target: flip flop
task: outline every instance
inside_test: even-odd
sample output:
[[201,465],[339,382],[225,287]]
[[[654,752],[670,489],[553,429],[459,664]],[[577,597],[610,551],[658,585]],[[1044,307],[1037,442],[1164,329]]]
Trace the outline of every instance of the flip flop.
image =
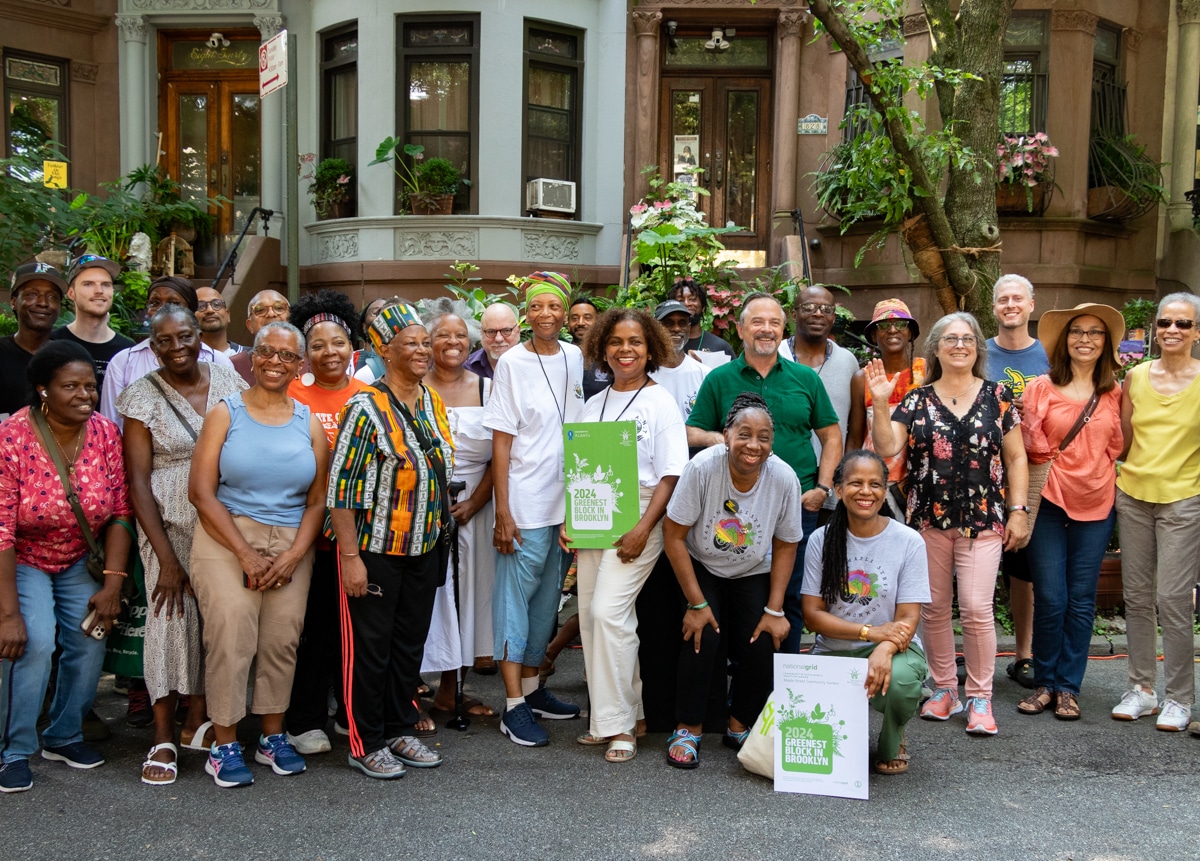
[[[181,744],[184,749],[209,752],[211,746],[203,743],[208,731],[213,728],[213,721],[207,720],[199,726],[185,742],[183,732],[181,732]],[[200,743],[197,744],[198,739]]]
[[[498,713],[492,708],[478,699],[464,697],[463,704],[463,714],[469,717],[490,718],[497,717]],[[452,717],[457,713],[454,705],[448,709],[444,709],[435,705],[430,708],[430,716]],[[482,707],[486,711],[471,711],[472,708]]]
[[[178,766],[176,761],[166,762],[161,762],[153,759],[154,754],[164,750],[170,750],[174,756],[178,759],[178,750],[175,744],[169,742],[156,745],[151,748],[142,767],[141,780],[146,785],[171,785],[177,780]],[[152,768],[157,768],[170,773],[166,778],[152,778],[147,775],[147,771]]]
[[430,715],[424,711],[420,711],[418,724],[423,721],[428,721],[434,724],[432,728],[426,729],[421,729],[418,725],[414,725],[410,735],[420,738],[430,738],[438,733],[436,723]]

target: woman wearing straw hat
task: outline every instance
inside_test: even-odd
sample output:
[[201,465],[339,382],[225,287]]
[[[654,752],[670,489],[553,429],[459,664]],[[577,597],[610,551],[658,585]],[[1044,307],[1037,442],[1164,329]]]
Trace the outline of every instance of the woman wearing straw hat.
[[[1115,521],[1115,462],[1122,449],[1117,347],[1126,330],[1121,312],[1105,304],[1085,303],[1070,309],[1048,311],[1039,320],[1039,333],[1050,362],[1049,372],[1028,383],[1023,394],[1024,413],[1021,427],[1030,463],[1030,502],[1038,508],[1028,552],[1034,590],[1033,651],[1035,690],[1016,706],[1021,714],[1038,714],[1052,707],[1056,718],[1073,721],[1081,717],[1078,700],[1092,632],[1098,571]],[[1034,477],[1043,477],[1040,505]]]
[[[921,329],[905,303],[896,297],[877,302],[870,321],[865,328],[865,337],[876,345],[889,381],[895,382],[889,404],[893,412],[908,393],[925,383],[925,360],[914,355],[914,345]],[[861,449],[874,450],[871,432],[873,417],[871,392],[866,388],[866,370],[859,370],[851,380],[851,400],[864,402],[866,410],[853,414],[848,430],[846,452]],[[907,454],[903,452],[885,459],[888,469],[888,500],[893,516],[904,523],[906,506],[903,487],[907,474]],[[864,417],[855,422],[855,415]]]

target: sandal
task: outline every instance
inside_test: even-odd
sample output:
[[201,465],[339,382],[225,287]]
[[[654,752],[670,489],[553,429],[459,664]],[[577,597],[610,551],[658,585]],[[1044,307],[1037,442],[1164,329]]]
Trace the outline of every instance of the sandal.
[[[178,750],[175,744],[169,742],[156,745],[151,748],[142,767],[141,780],[146,785],[167,785],[172,784],[176,781],[178,770],[177,761],[164,762],[153,759],[156,753],[163,751],[170,751],[177,760]],[[153,768],[163,773],[159,777],[154,777]]]
[[420,738],[426,738],[431,737],[437,734],[437,724],[429,714],[423,711],[419,711],[419,718],[416,724],[414,724],[411,735]]
[[[669,765],[682,769],[693,769],[699,766],[699,750],[702,734],[694,734],[685,728],[674,730],[668,740],[667,760]],[[677,748],[682,749],[687,757],[686,759],[677,759],[671,755],[671,751]]]
[[608,744],[611,740],[607,737],[595,736],[589,730],[576,737],[576,742],[581,745],[590,746],[598,746]]
[[181,731],[180,736],[182,748],[191,750],[210,751],[210,744],[205,744],[205,739],[209,731],[213,729],[213,722],[210,720],[205,720],[191,735],[187,735],[186,730]]
[[[630,739],[614,738],[609,744],[605,754],[605,761],[612,763],[623,763],[631,760],[637,755],[637,745],[635,740]],[[627,735],[632,735],[632,733],[627,733]]]
[[1080,719],[1081,713],[1077,697],[1074,693],[1067,691],[1060,691],[1055,694],[1055,704],[1054,713],[1056,718],[1066,721],[1072,721]]
[[898,754],[894,759],[888,760],[879,760],[874,763],[874,770],[881,775],[895,775],[902,774],[908,771],[910,757],[907,753],[904,745],[901,745]]
[[736,751],[740,751],[750,733],[750,728],[748,727],[740,732],[735,731],[731,728],[727,728],[722,739],[722,744],[727,747]]
[[1011,679],[1023,687],[1033,689],[1036,684],[1034,679],[1033,670],[1032,659],[1028,658],[1021,658],[1008,665],[1006,672]]
[[1034,692],[1018,702],[1017,709],[1020,713],[1028,715],[1035,715],[1043,713],[1051,704],[1055,696],[1049,689],[1040,685]]
[[[463,715],[470,717],[488,718],[497,717],[497,712],[489,706],[477,699],[464,696],[463,703]],[[430,717],[452,717],[456,715],[456,709],[453,703],[447,708],[443,708],[437,705],[436,700],[430,709]]]

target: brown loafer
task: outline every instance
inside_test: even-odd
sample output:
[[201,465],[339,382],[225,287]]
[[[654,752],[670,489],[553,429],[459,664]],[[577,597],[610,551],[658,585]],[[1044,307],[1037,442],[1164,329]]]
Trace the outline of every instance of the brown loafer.
[[1055,717],[1061,720],[1068,721],[1078,720],[1081,716],[1081,712],[1076,695],[1068,691],[1060,691],[1055,694],[1055,707],[1054,711]]
[[1034,715],[1040,714],[1046,710],[1054,699],[1055,695],[1043,686],[1039,686],[1029,695],[1018,702],[1017,709],[1021,714]]

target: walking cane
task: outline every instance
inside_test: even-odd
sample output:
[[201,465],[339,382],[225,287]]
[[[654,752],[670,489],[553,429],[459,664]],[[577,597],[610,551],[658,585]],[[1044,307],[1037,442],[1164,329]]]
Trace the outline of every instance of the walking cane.
[[[448,729],[465,731],[471,723],[464,713],[464,671],[460,655],[460,666],[456,668],[455,715],[445,724]],[[451,554],[453,569],[453,589],[456,612],[461,626],[459,578],[460,550],[458,539],[459,526],[452,516],[450,525],[451,533]],[[466,483],[460,480],[450,481],[448,488],[452,505],[458,503],[458,496],[466,487]],[[461,640],[461,630],[459,634]]]

